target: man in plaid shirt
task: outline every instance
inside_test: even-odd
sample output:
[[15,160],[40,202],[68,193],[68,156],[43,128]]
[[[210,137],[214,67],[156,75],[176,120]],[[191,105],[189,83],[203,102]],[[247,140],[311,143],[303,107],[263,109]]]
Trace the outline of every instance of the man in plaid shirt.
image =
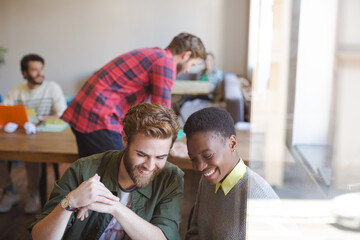
[[195,65],[199,59],[206,59],[206,50],[201,40],[197,37],[188,33],[181,33],[172,39],[172,41],[166,49],[154,48],[147,48],[137,49],[119,56],[107,64],[98,71],[89,79],[78,93],[61,118],[65,121],[69,123],[76,137],[78,147],[79,157],[83,157],[113,149],[123,149],[121,135],[123,128],[122,120],[130,106],[143,102],[149,101],[162,104],[169,108],[171,105],[171,91],[175,81],[176,75],[190,70],[191,66]]

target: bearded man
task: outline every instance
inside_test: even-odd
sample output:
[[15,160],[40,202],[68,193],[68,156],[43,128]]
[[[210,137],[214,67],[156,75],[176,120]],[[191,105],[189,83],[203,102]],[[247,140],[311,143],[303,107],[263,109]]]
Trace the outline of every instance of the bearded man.
[[[26,82],[18,85],[10,90],[3,103],[5,105],[25,105],[27,109],[34,109],[37,117],[44,120],[51,119],[58,119],[66,109],[66,101],[62,89],[56,82],[50,81],[45,81],[44,66],[45,62],[43,58],[36,54],[27,54],[21,59],[20,63],[21,71]],[[40,182],[41,172],[41,163],[31,162],[26,162],[25,164],[27,172],[27,188],[28,196],[25,203],[24,212],[28,214],[32,214],[37,212],[41,209],[38,188]],[[2,198],[0,202],[0,212],[2,213],[10,211],[14,205],[20,201],[20,198],[15,189],[12,182],[10,173],[7,166],[7,162],[4,161],[0,161],[0,189],[4,190]]]
[[125,149],[121,151],[113,150],[79,159],[69,167],[60,180],[56,183],[49,200],[44,207],[43,212],[31,226],[33,239],[158,239],[180,239],[179,228],[181,217],[181,201],[183,193],[183,172],[177,167],[167,161],[170,149],[176,138],[179,127],[178,119],[172,110],[155,103],[143,103],[131,107],[123,120],[124,127],[122,134],[122,139]]

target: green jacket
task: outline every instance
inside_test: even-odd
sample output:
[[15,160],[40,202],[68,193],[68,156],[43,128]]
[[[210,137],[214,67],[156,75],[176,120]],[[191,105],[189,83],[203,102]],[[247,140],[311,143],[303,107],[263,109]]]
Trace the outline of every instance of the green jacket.
[[[161,172],[149,185],[135,190],[131,193],[132,201],[132,209],[137,215],[160,228],[168,239],[180,239],[179,229],[181,218],[181,201],[183,194],[183,172],[177,167],[171,163],[167,162],[164,168]],[[34,225],[50,213],[68,193],[76,188],[83,182],[98,173],[102,182],[112,193],[120,198],[120,190],[118,182],[118,172],[123,152],[114,150],[79,159],[68,168],[60,180],[56,182],[49,200],[45,205],[41,214],[36,216],[36,220],[29,228],[30,232]],[[76,211],[71,215],[62,239],[99,239],[112,218],[112,215],[89,211],[89,217],[82,221],[76,218]]]

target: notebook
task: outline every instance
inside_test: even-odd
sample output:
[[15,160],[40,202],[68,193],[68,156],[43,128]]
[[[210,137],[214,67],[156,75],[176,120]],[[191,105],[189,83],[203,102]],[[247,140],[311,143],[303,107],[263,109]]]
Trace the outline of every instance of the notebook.
[[56,119],[58,120],[46,120],[45,122],[41,122],[37,127],[37,131],[42,132],[61,132],[65,130],[68,125],[68,124],[60,119]]
[[23,105],[18,105],[10,106],[0,105],[0,126],[4,126],[9,122],[13,122],[19,125],[19,126],[23,126],[25,122],[28,122],[29,120],[28,114],[25,106]]

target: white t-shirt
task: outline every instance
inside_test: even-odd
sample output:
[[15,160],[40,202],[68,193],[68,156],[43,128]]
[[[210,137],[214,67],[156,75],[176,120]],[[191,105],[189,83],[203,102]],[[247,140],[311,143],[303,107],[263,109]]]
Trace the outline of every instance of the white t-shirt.
[[[115,217],[113,217],[105,230],[99,239],[100,240],[122,240],[125,235],[125,233],[123,229],[119,223],[117,221]],[[132,202],[131,196],[131,192],[128,192],[120,191],[121,196],[120,197],[120,201],[121,203],[129,208],[131,208]]]
[[63,92],[61,88],[57,83],[53,82],[44,81],[38,88],[34,89],[29,89],[27,83],[20,84],[12,89],[4,100],[4,105],[25,105],[27,109],[31,108],[35,109],[36,115],[40,116],[57,114],[60,117],[66,108],[66,101]]

